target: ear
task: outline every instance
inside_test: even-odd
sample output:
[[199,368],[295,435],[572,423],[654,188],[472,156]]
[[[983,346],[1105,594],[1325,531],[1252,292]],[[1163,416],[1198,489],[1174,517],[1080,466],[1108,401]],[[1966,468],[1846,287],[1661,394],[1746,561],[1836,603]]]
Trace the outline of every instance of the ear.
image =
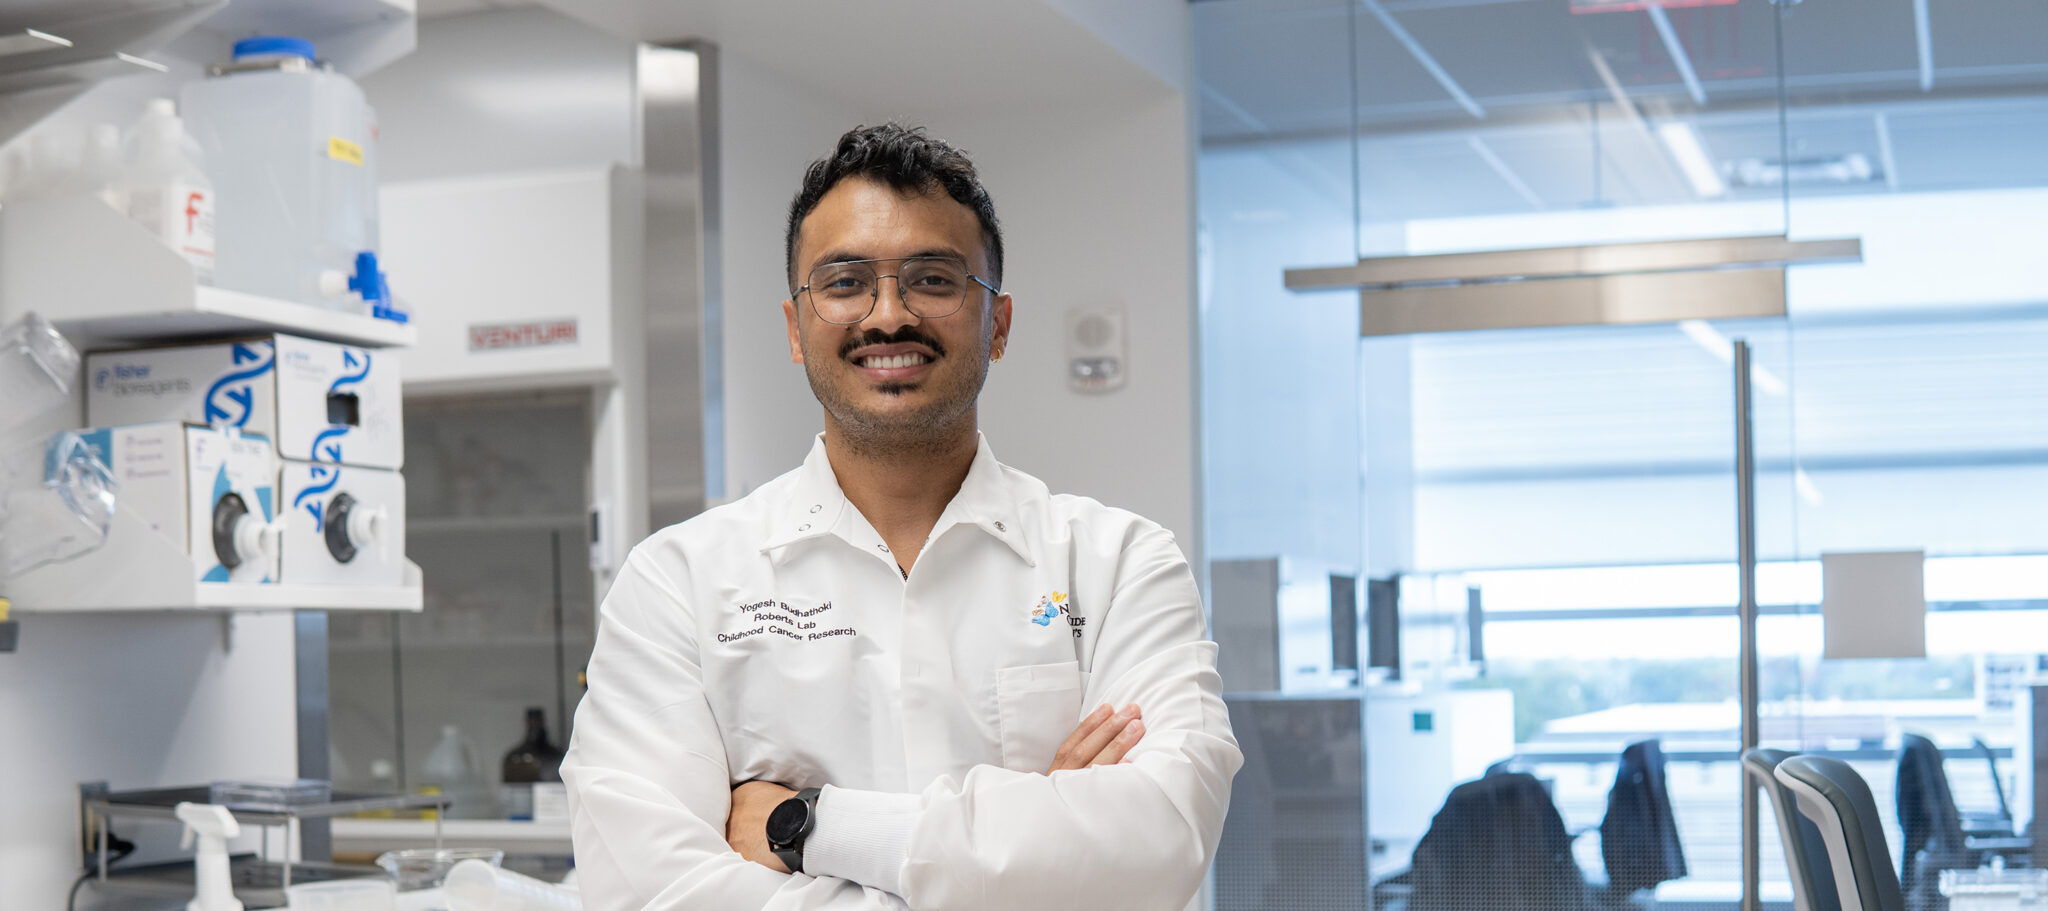
[[1012,313],[1012,296],[1006,292],[996,295],[991,308],[994,326],[991,342],[991,351],[1006,350],[1008,346],[1007,339],[1011,325]]
[[782,303],[782,309],[786,319],[788,340],[790,351],[791,362],[797,364],[803,364],[804,360],[800,340],[800,334],[797,308],[793,301],[785,299]]

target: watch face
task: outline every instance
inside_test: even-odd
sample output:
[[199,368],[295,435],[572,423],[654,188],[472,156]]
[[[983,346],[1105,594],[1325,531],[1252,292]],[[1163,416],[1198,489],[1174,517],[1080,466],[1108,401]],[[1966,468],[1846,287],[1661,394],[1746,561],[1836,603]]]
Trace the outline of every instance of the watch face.
[[793,798],[780,803],[771,813],[766,824],[766,834],[771,845],[788,845],[795,841],[801,833],[808,816],[808,808],[801,800]]

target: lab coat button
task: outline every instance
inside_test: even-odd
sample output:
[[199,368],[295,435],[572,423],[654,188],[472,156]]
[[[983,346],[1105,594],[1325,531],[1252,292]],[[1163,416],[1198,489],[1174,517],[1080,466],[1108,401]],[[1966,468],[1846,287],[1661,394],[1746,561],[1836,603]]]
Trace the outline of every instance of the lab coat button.
[[878,549],[883,552],[889,552],[889,547],[885,544],[878,544]]
[[797,529],[800,532],[808,531],[811,525],[806,522]]
[[994,527],[999,531],[1006,531],[1006,527],[1003,522],[999,521],[994,522]]
[[810,509],[810,513],[815,514],[822,510],[822,504],[814,504]]

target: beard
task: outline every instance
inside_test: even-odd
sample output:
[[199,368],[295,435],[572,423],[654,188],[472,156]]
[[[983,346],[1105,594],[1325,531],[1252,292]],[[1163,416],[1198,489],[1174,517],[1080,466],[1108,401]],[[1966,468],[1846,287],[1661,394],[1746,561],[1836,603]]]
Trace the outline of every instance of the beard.
[[[939,453],[957,446],[961,432],[973,430],[975,405],[987,374],[987,358],[968,351],[964,358],[949,357],[942,342],[910,325],[893,334],[874,331],[847,339],[830,351],[819,351],[807,343],[804,361],[806,378],[814,394],[851,448],[865,455]],[[933,369],[919,382],[869,385],[846,355],[864,344],[920,343],[934,352]],[[924,398],[913,407],[902,407],[911,395]]]

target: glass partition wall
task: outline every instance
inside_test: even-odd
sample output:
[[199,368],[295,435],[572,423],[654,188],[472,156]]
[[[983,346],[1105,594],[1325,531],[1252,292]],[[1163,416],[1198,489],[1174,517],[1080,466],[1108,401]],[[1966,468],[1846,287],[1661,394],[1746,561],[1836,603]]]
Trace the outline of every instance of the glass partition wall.
[[[1523,871],[1514,895],[1466,891],[1447,902],[1435,879],[1484,880],[1477,843],[1459,842],[1457,786],[1494,772],[1525,770],[1548,799],[1586,899],[1733,906],[1744,898],[1742,740],[1745,707],[1763,745],[1848,759],[1877,794],[1896,868],[1904,858],[1894,791],[1901,742],[1921,734],[1937,745],[1961,812],[2020,829],[2029,815],[2028,730],[2016,720],[2048,635],[2048,267],[2048,156],[2048,46],[2013,36],[2048,33],[2048,11],[2018,4],[1882,9],[1850,2],[1527,0],[1204,0],[1193,7],[1201,136],[1199,200],[1206,522],[1216,626],[1225,651],[1279,648],[1274,674],[1225,674],[1239,728],[1249,757],[1216,875],[1218,907],[1543,906],[1569,903],[1568,888]],[[1358,290],[1289,291],[1285,271],[1387,257],[1752,235],[1861,239],[1861,262],[1788,269],[1783,317],[1362,336]],[[1887,658],[1824,657],[1823,554],[1919,551],[1927,610],[1923,655]],[[1734,361],[1743,346],[1751,360],[1758,686],[1741,686]],[[1287,756],[1331,729],[1362,756],[1356,827],[1292,813]],[[1646,741],[1657,745],[1674,826],[1600,829],[1637,775]],[[1762,903],[1790,901],[1787,871],[1767,806],[1755,826]],[[1297,581],[1307,575],[1318,598],[1356,577],[1354,614],[1332,597],[1329,624],[1303,622]],[[1367,853],[1302,867],[1281,860],[1335,833]],[[1271,595],[1238,583],[1260,561],[1275,562]],[[1358,732],[1320,720],[1346,698],[1361,719]],[[1242,618],[1277,612],[1271,647]],[[1435,824],[1435,851],[1413,853]],[[1347,668],[1345,636],[1363,639]]]

